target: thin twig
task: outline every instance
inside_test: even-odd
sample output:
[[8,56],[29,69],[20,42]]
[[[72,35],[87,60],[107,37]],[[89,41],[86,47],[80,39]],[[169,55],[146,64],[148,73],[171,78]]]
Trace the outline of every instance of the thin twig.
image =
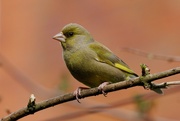
[[145,57],[149,59],[153,59],[164,60],[170,62],[180,62],[180,57],[179,56],[175,56],[163,55],[151,53],[146,52],[138,49],[130,48],[123,48],[124,51],[138,55]]
[[172,81],[170,82],[165,82],[158,84],[154,84],[155,87],[160,88],[167,88],[169,86],[176,85],[180,85],[180,81]]

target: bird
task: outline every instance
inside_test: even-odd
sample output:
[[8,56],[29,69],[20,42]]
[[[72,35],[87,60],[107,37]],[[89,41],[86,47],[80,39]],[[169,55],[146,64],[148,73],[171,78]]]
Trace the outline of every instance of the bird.
[[[54,39],[59,41],[62,47],[63,51],[63,57],[66,65],[68,69],[74,78],[85,85],[91,88],[96,87],[100,87],[97,89],[102,89],[102,93],[105,94],[105,92],[103,92],[103,87],[108,84],[110,83],[114,83],[126,80],[127,79],[138,77],[138,75],[132,70],[130,68],[126,63],[117,56],[108,48],[104,45],[95,40],[89,32],[88,30],[87,30],[82,26],[76,23],[69,23],[62,28],[62,31],[55,35],[53,38]],[[76,99],[78,100],[79,91],[79,87],[77,91],[76,89]]]

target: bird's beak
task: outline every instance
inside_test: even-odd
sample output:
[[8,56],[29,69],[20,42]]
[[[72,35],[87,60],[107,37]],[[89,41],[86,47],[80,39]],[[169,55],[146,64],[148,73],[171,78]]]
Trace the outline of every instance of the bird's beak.
[[53,35],[53,39],[57,40],[61,42],[65,42],[66,37],[64,36],[62,32],[59,33],[54,36]]

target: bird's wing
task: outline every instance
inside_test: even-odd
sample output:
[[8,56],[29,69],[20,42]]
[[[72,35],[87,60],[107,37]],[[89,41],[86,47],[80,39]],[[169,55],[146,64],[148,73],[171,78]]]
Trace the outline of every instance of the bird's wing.
[[96,42],[89,44],[89,48],[94,51],[97,55],[97,59],[96,57],[95,60],[100,62],[108,64],[125,72],[130,74],[135,75],[137,76],[138,75],[134,73],[128,66],[128,65],[115,55],[107,48],[101,44],[99,43]]

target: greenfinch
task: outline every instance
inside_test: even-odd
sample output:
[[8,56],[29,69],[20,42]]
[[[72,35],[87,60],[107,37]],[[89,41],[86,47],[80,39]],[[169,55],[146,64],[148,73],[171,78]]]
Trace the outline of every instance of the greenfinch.
[[63,49],[63,54],[64,60],[68,69],[75,79],[76,79],[80,82],[90,87],[97,87],[103,83],[108,82],[113,83],[123,81],[129,78],[133,78],[139,76],[130,69],[128,65],[115,55],[112,51],[102,44],[94,40],[90,33],[82,26],[78,24],[74,23],[70,23],[63,27],[62,31],[54,36],[53,39],[57,40],[60,42]]

